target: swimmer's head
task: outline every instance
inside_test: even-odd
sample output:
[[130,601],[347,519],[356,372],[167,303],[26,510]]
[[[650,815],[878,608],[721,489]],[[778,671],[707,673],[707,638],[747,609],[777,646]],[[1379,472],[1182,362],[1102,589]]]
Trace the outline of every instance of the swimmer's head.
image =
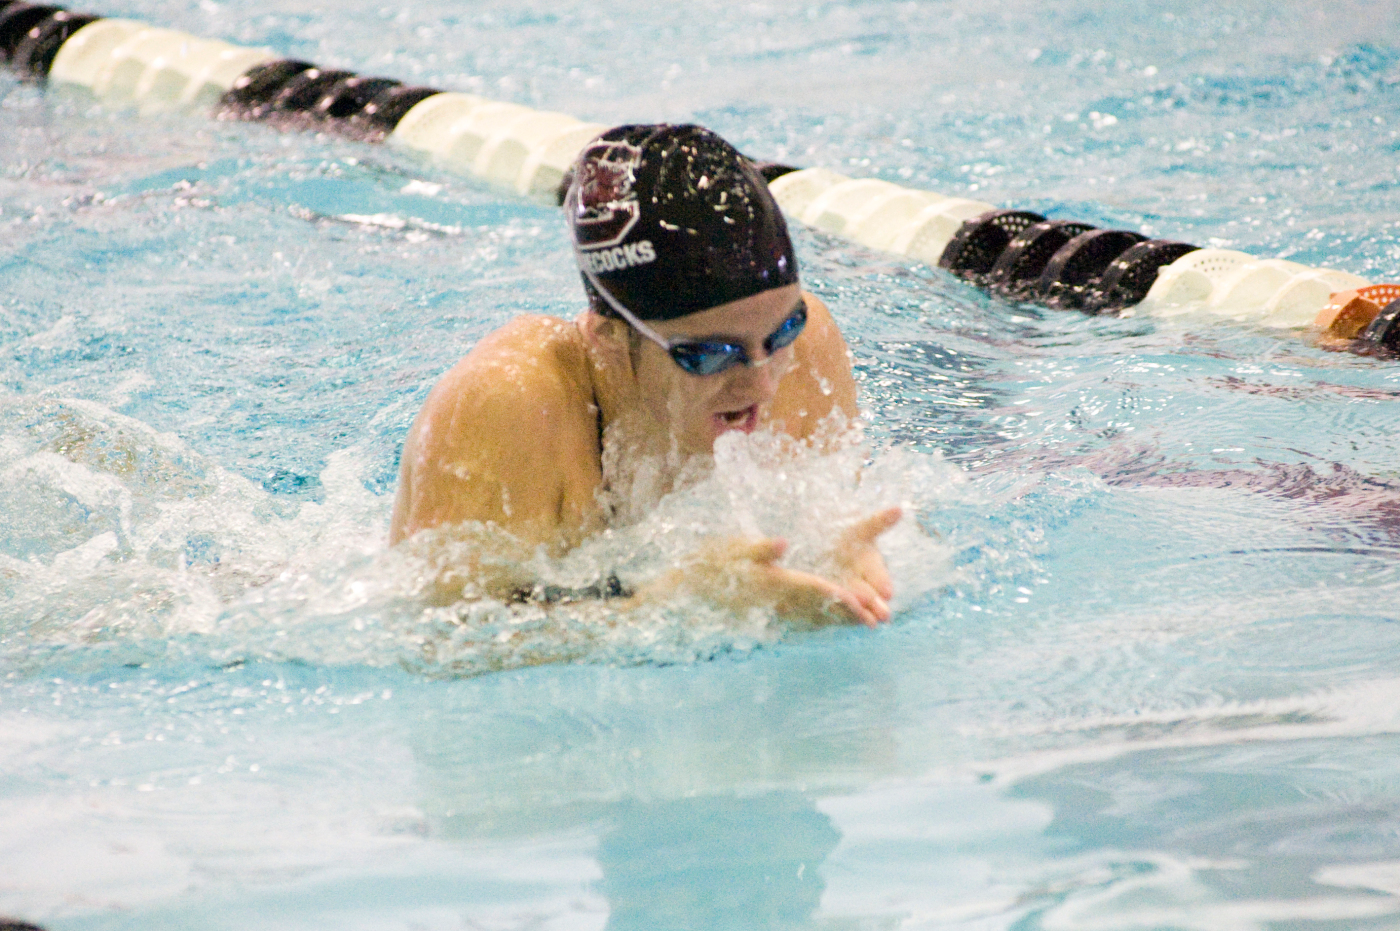
[[670,320],[798,282],[797,263],[781,211],[754,165],[715,133],[696,125],[626,125],[609,130],[585,147],[573,167],[564,207],[592,310],[608,316],[618,316],[598,288],[641,320]]

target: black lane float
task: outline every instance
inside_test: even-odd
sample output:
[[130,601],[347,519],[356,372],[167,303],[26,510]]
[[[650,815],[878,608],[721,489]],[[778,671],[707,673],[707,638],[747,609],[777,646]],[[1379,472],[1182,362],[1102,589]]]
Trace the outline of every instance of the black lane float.
[[[1400,305],[1389,301],[1348,337],[1356,312],[1339,315],[1335,295],[1377,288],[1355,275],[1145,236],[1135,231],[1110,229],[901,186],[874,179],[849,179],[825,169],[799,169],[772,163],[758,164],[788,216],[865,245],[932,263],[1007,299],[1093,314],[1173,313],[1191,309],[1267,327],[1323,326],[1331,341],[1370,352],[1400,352]],[[126,20],[72,12],[56,6],[0,0],[0,56],[24,80],[83,86],[104,101],[146,109],[207,109],[217,118],[266,121],[283,128],[327,131],[370,142],[386,141],[422,152],[445,166],[509,187],[521,195],[558,202],[562,183],[577,151],[605,127],[562,114],[340,70]]]

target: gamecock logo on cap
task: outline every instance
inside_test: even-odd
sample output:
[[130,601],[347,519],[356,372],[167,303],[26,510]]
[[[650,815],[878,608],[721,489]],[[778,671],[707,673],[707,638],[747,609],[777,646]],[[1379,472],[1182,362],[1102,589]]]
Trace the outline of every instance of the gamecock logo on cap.
[[622,242],[639,219],[640,207],[633,185],[642,154],[638,147],[622,142],[598,142],[588,147],[580,160],[576,182],[577,197],[575,223],[578,249],[589,250],[612,247]]

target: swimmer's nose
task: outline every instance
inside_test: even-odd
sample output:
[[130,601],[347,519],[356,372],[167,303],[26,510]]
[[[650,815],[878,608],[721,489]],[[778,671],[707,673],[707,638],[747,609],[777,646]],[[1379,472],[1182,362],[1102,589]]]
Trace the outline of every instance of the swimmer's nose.
[[773,358],[773,353],[768,351],[762,343],[745,346],[746,367],[758,369],[768,365]]
[[764,398],[770,398],[776,394],[778,380],[781,373],[778,367],[769,365],[774,357],[761,348],[755,353],[749,354],[747,365],[737,366],[732,370],[741,374],[737,376],[747,383],[751,383],[763,394]]

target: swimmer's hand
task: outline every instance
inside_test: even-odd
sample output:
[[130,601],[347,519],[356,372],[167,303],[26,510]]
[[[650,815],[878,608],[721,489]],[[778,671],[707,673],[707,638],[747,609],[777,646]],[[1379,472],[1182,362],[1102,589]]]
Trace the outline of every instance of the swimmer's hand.
[[833,558],[838,568],[838,577],[843,585],[858,596],[863,603],[875,606],[880,614],[878,620],[887,621],[890,616],[888,602],[893,596],[893,583],[883,557],[876,544],[878,538],[898,523],[904,514],[900,507],[891,507],[862,519],[843,532],[839,538],[833,553]]
[[899,520],[902,512],[895,507],[863,519],[842,534],[833,553],[839,576],[836,580],[776,565],[789,545],[781,538],[727,539],[706,547],[685,565],[642,587],[633,599],[638,602],[664,600],[677,594],[689,594],[728,608],[740,610],[756,606],[770,607],[781,615],[814,623],[828,623],[834,620],[851,620],[872,627],[891,618],[888,600],[893,593],[889,574],[874,541]]

